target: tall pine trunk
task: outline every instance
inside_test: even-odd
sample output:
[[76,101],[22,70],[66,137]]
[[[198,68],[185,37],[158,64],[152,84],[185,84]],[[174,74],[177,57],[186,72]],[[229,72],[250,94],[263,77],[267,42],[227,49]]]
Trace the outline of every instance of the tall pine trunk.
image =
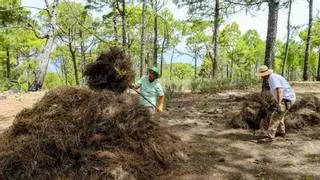
[[112,21],[113,23],[113,30],[114,38],[115,42],[118,42],[118,34],[117,19],[117,15],[116,15],[114,6],[115,6],[113,2],[112,7],[113,5],[113,11],[112,9],[113,13]]
[[292,0],[289,0],[289,9],[288,13],[287,26],[287,35],[286,44],[285,51],[285,55],[282,68],[282,76],[284,76],[286,65],[288,57],[289,48],[290,32],[290,20],[291,14],[292,4]]
[[309,0],[309,18],[308,31],[306,45],[305,57],[304,61],[304,65],[303,80],[306,81],[308,80],[309,76],[309,61],[310,57],[311,41],[311,35],[313,15],[313,0]]
[[62,70],[65,80],[65,85],[68,85],[68,73],[67,64],[65,63],[67,63],[64,57],[63,59],[63,60],[62,64],[63,62],[62,66],[63,70]]
[[157,9],[158,3],[157,5],[157,0],[151,0],[155,2],[153,3],[154,13],[154,43],[153,41],[154,46],[153,57],[154,62],[154,66],[157,66],[157,62],[158,46],[158,18]]
[[163,66],[164,56],[164,52],[165,46],[164,48],[165,44],[164,46],[166,39],[167,38],[164,38],[162,44],[161,54],[160,65],[160,73],[162,77]]
[[140,55],[140,77],[142,77],[143,76],[145,60],[145,37],[146,21],[146,0],[143,0],[142,5],[142,11],[141,28],[141,38]]
[[[268,14],[268,26],[266,43],[265,62],[264,64],[270,68],[274,68],[273,67],[275,55],[276,48],[275,50],[277,31],[278,16],[279,8],[279,0],[270,0],[268,6],[269,9]],[[270,88],[267,81],[264,81],[263,84],[263,88],[262,86],[263,91],[267,90],[271,89]]]
[[121,21],[122,33],[122,45],[124,48],[127,44],[126,35],[126,5],[125,0],[123,0],[121,1],[121,5],[122,7],[120,8],[118,0],[116,2],[116,7],[121,17]]
[[163,66],[164,58],[165,46],[168,40],[168,33],[165,31],[164,31],[162,44],[161,53],[160,68],[160,73],[162,77]]
[[76,59],[76,50],[73,50],[72,43],[70,42],[69,41],[68,45],[71,56],[72,61],[73,65],[74,74],[76,82],[76,85],[79,85],[80,84],[79,81],[78,71]]
[[[42,89],[43,84],[47,71],[50,59],[50,55],[52,51],[54,46],[54,42],[56,34],[57,23],[58,9],[59,0],[54,0],[53,4],[52,5],[52,11],[50,11],[50,16],[49,14],[50,20],[49,30],[48,33],[48,37],[43,53],[41,54],[39,59],[41,60],[39,66],[39,67],[36,78],[35,86],[35,90],[37,91]],[[45,1],[49,10],[49,8],[48,1],[46,0]]]
[[215,3],[215,7],[214,24],[213,40],[214,48],[213,46],[214,50],[213,48],[214,55],[212,63],[212,79],[213,79],[217,76],[218,66],[219,57],[218,44],[219,39],[218,34],[220,22],[220,4],[219,0],[216,0]]
[[80,48],[81,64],[81,70],[82,74],[83,74],[87,65],[85,51],[86,51],[84,43],[83,31],[81,30],[79,31],[80,43]]

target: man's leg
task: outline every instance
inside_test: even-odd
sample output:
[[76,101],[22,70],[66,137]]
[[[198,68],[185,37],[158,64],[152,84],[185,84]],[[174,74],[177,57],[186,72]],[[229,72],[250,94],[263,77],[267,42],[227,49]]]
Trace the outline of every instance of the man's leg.
[[280,121],[279,126],[277,130],[279,131],[275,133],[277,133],[281,136],[284,136],[286,132],[285,129],[285,122],[284,124],[285,114],[282,119]]
[[275,111],[275,112],[272,113],[268,129],[265,132],[266,135],[271,138],[274,138],[278,128],[280,125],[281,132],[282,130],[285,134],[285,129],[284,122],[285,112],[283,112],[279,113]]
[[277,132],[280,136],[284,136],[286,132],[285,128],[285,124],[284,122],[285,116],[288,111],[292,106],[295,102],[296,101],[288,100],[284,100],[284,101],[286,108],[285,114],[281,120],[279,125],[278,132]]

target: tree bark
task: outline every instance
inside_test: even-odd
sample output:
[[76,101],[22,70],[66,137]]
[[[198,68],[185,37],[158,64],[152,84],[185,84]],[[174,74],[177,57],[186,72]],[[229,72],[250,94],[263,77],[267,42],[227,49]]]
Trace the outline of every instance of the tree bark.
[[164,57],[165,45],[167,41],[167,37],[168,39],[167,34],[168,33],[164,32],[164,35],[162,43],[161,55],[160,68],[160,73],[162,77],[163,65]]
[[[112,20],[113,24],[113,29],[114,39],[117,43],[118,41],[118,35],[117,20],[117,15],[114,13]],[[115,12],[115,10],[113,7],[113,12]],[[114,2],[113,5],[114,7]]]
[[215,8],[214,23],[214,27],[213,40],[214,48],[213,46],[214,55],[212,63],[212,79],[214,79],[216,77],[218,69],[219,54],[218,47],[218,43],[219,39],[218,34],[220,23],[220,4],[219,0],[216,0],[215,3]]
[[153,9],[154,7],[154,49],[153,56],[154,62],[154,66],[157,66],[157,62],[158,46],[158,22],[157,24],[158,20],[157,8],[158,4],[157,6],[157,0],[153,0],[154,2],[153,6],[154,5]]
[[291,13],[292,5],[292,0],[289,0],[289,9],[288,13],[287,26],[287,35],[286,44],[285,51],[285,55],[282,68],[282,76],[284,76],[285,72],[286,65],[288,56],[289,48],[290,32],[290,25],[291,27],[290,22]]
[[311,41],[312,26],[313,16],[313,0],[309,0],[309,18],[308,31],[306,45],[305,57],[304,61],[304,65],[303,80],[306,81],[309,79],[309,61],[310,57]]
[[144,76],[143,75],[144,70],[144,66],[145,62],[144,63],[145,57],[145,37],[146,21],[146,0],[143,0],[142,5],[142,11],[141,28],[141,38],[140,55],[140,77]]
[[10,81],[10,74],[11,70],[10,61],[10,48],[8,47],[6,47],[6,77],[9,83]]
[[229,64],[226,64],[226,79],[229,79],[229,72],[230,72],[229,68]]
[[[40,56],[40,60],[39,69],[37,73],[35,85],[35,90],[37,91],[42,89],[43,84],[47,71],[50,59],[50,55],[52,51],[54,46],[54,42],[56,34],[57,22],[58,8],[59,0],[54,0],[52,7],[52,12],[51,10],[49,15],[50,19],[50,24],[48,34],[48,39],[45,46],[44,51]],[[49,6],[47,0],[45,0],[45,1],[49,10]]]
[[76,85],[77,85],[81,84],[79,82],[78,72],[76,60],[76,50],[73,50],[72,43],[70,42],[69,41],[68,45],[72,60],[74,72],[75,79],[76,81]]
[[68,71],[66,61],[64,57],[62,59],[63,63],[62,61],[62,69],[63,67],[62,71],[65,79],[65,85],[68,85]]
[[233,53],[232,56],[230,68],[230,77],[229,81],[231,81],[232,83],[233,77],[233,68],[234,62]]
[[82,30],[79,31],[80,43],[80,47],[81,63],[81,71],[83,74],[87,65],[85,52],[86,50],[84,43],[83,32]]
[[[273,68],[274,58],[275,58],[275,54],[276,48],[275,50],[277,31],[278,16],[279,8],[279,0],[270,0],[268,6],[269,9],[268,14],[268,26],[266,44],[265,61],[265,65],[269,67],[269,68]],[[271,89],[270,88],[267,81],[263,81],[263,85],[262,87],[263,91],[267,90]]]
[[126,0],[122,0],[122,10],[121,14],[122,24],[122,32],[123,40],[122,44],[124,48],[125,47],[127,42],[126,37],[126,11],[125,4],[126,6],[125,1]]
[[320,49],[319,47],[318,58],[318,63],[317,76],[317,81],[320,81]]
[[121,7],[122,5],[121,9],[119,3],[120,0],[116,0],[116,8],[118,11],[121,17],[121,21],[122,33],[122,45],[124,48],[127,44],[126,35],[126,10],[125,6],[126,8],[125,0],[121,0]]

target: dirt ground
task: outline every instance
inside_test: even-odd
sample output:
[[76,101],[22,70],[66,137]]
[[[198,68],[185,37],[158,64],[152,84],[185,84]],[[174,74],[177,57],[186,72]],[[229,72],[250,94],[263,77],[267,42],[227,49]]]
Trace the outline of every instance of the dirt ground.
[[[174,94],[168,103],[167,111],[158,115],[160,124],[168,129],[173,133],[179,136],[186,145],[188,158],[185,162],[178,164],[167,173],[158,178],[164,180],[174,179],[181,180],[238,179],[320,179],[320,127],[308,127],[297,132],[288,134],[285,138],[280,137],[271,142],[261,142],[262,133],[257,133],[254,137],[252,131],[248,130],[231,129],[229,125],[232,114],[240,111],[241,98],[251,92],[256,92],[260,90],[260,86],[258,87],[244,90],[231,90],[213,94],[194,94],[188,93]],[[6,99],[0,98],[0,133],[11,125],[15,115],[24,108],[29,107],[42,97],[44,92],[36,93],[19,94],[5,95]],[[320,83],[309,83],[293,82],[293,86],[298,94],[311,93],[317,95],[320,99]]]

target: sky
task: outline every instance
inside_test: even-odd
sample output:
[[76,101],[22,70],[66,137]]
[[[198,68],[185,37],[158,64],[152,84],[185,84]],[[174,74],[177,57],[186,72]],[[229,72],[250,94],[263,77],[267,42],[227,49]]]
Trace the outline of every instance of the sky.
[[[261,39],[266,39],[267,27],[268,13],[268,9],[266,5],[261,11],[257,12],[253,15],[248,13],[242,12],[233,15],[228,18],[226,22],[222,25],[222,29],[225,24],[235,22],[239,25],[240,29],[243,34],[250,29],[255,29],[260,35]],[[291,24],[294,25],[308,25],[308,4],[306,0],[295,0],[295,1],[292,7]],[[287,15],[288,11],[287,9],[281,9],[279,13],[278,22],[278,27],[277,38],[283,41],[285,40],[286,36]],[[187,16],[187,10],[185,7],[179,8],[169,0],[167,4],[167,8],[171,10],[171,11],[177,19],[185,19]],[[25,6],[33,6],[41,8],[45,7],[44,0],[22,0],[22,4]],[[315,17],[319,11],[319,18],[320,16],[320,0],[314,0],[313,9],[313,13]],[[178,46],[180,51],[184,51],[183,43]],[[186,61],[192,61],[189,57],[185,56],[182,58],[189,59]],[[78,2],[85,2],[85,0],[72,0]],[[37,12],[34,9],[33,12]],[[169,53],[167,57],[170,57]]]

